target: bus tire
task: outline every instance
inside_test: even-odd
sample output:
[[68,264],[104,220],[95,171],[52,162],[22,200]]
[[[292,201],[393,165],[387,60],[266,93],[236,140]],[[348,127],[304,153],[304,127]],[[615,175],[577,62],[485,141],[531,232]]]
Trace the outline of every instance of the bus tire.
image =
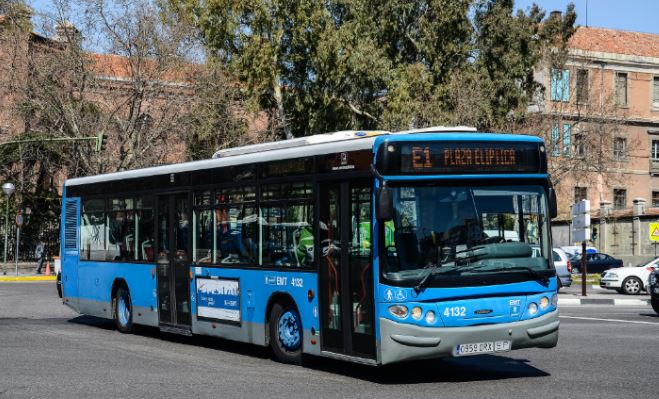
[[651,301],[651,305],[654,311],[659,315],[659,298],[652,298]]
[[288,302],[282,303],[277,302],[273,306],[270,312],[269,321],[269,339],[272,350],[277,360],[283,363],[294,364],[300,365],[302,361],[302,346],[303,340],[301,319],[298,311],[294,305]]
[[114,299],[114,304],[113,308],[114,312],[114,317],[116,324],[117,330],[123,333],[131,333],[133,330],[133,322],[132,318],[133,314],[131,297],[128,288],[122,285],[117,289]]
[[63,298],[62,288],[61,275],[59,272],[56,277],[56,286],[59,298]]

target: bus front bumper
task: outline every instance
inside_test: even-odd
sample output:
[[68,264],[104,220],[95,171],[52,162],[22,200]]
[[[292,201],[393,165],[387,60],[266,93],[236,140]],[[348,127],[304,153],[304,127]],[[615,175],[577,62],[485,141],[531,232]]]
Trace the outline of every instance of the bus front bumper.
[[[494,324],[464,327],[448,327],[431,328],[396,322],[380,317],[380,361],[382,365],[401,361],[448,357],[454,356],[454,350],[459,344],[504,341],[510,341],[512,350],[532,347],[549,348],[556,346],[558,339],[558,310],[542,316],[528,320],[502,324]],[[505,354],[505,352],[497,352],[493,354]]]

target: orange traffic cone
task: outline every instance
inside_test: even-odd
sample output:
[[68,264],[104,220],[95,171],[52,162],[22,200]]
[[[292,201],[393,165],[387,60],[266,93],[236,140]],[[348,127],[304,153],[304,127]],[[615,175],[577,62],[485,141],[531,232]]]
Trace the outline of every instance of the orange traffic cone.
[[47,260],[47,268],[46,266],[45,276],[49,276],[51,275],[51,271],[50,262],[51,261]]

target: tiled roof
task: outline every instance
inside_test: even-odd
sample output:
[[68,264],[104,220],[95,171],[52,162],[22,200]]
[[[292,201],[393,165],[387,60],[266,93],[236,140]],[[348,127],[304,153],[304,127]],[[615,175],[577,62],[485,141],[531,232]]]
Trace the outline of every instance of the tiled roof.
[[646,33],[634,32],[602,28],[588,27],[579,27],[570,40],[568,46],[573,49],[601,52],[651,57],[655,57],[659,58],[659,35]]

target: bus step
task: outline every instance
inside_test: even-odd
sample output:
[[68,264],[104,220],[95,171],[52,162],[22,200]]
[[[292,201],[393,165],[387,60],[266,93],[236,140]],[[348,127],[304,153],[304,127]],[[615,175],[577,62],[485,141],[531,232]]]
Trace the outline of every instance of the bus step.
[[187,327],[174,326],[166,325],[160,325],[160,331],[163,332],[181,335],[188,336],[192,336],[191,330]]

